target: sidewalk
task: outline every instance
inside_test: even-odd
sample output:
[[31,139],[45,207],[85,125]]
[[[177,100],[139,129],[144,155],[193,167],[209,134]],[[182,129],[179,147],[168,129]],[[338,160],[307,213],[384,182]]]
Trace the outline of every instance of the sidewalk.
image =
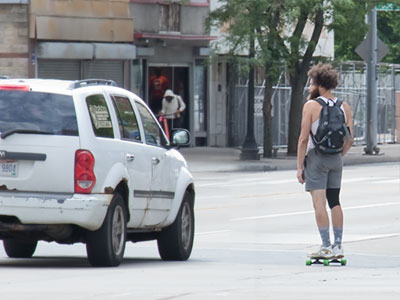
[[[296,156],[287,156],[285,149],[280,150],[276,158],[262,158],[258,161],[244,161],[240,160],[240,149],[234,148],[200,147],[182,148],[179,150],[184,156],[188,163],[190,171],[194,173],[203,172],[224,172],[247,171],[264,171],[262,172],[277,170],[296,170]],[[378,146],[381,152],[377,155],[365,155],[363,150],[365,146],[353,146],[344,158],[344,165],[369,164],[391,162],[398,162],[400,166],[400,144],[384,144]]]

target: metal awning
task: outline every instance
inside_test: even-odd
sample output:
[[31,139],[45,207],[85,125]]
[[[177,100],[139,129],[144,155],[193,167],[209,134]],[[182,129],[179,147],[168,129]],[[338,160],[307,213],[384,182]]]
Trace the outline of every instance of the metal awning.
[[90,59],[88,60],[97,59],[104,59],[127,60],[132,60],[136,58],[136,46],[131,44],[113,43],[85,43],[51,42],[42,42],[38,44],[37,51],[37,57],[40,59]]

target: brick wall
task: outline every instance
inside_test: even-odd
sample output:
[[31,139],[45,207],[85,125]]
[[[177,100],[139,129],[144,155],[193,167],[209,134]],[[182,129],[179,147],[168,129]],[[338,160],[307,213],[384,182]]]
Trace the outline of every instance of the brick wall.
[[30,60],[29,50],[28,25],[28,12],[29,8],[28,5],[14,4],[0,4],[0,76],[19,77],[28,77]]

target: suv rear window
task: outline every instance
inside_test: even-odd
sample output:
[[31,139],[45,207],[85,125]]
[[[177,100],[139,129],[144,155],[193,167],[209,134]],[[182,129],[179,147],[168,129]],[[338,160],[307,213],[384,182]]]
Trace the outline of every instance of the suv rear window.
[[0,91],[0,132],[3,132],[15,129],[26,129],[42,131],[56,135],[61,135],[78,136],[78,129],[75,109],[72,96],[39,92],[9,91]]

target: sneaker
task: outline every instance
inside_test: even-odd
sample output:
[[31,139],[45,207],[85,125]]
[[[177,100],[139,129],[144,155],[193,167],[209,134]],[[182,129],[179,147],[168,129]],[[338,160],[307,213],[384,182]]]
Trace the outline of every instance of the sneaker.
[[337,244],[339,245],[334,245],[332,250],[335,258],[338,259],[340,259],[344,257],[344,254],[342,245],[341,245]]
[[334,257],[334,255],[333,251],[332,246],[327,247],[321,246],[319,250],[315,252],[308,254],[309,258],[315,258],[330,259]]

